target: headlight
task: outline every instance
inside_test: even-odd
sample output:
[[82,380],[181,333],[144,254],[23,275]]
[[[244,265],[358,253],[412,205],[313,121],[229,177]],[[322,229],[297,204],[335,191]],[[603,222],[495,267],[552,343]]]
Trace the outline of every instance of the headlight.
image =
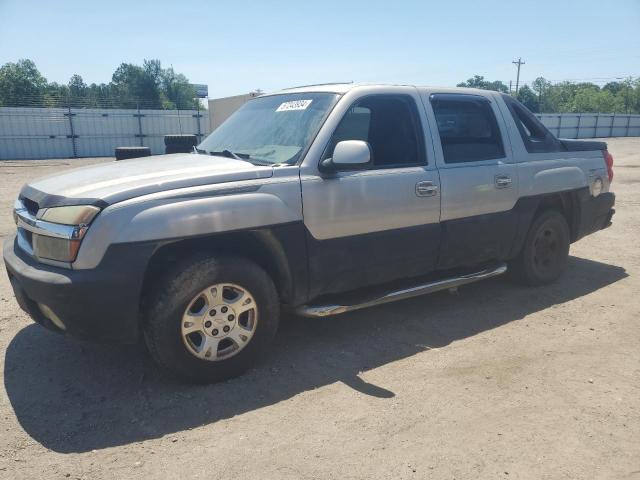
[[37,219],[53,223],[67,225],[88,225],[100,211],[100,209],[94,206],[86,205],[80,205],[76,206],[72,206],[56,207],[38,210]]
[[40,209],[36,216],[38,223],[39,230],[32,233],[33,252],[40,258],[69,263],[75,261],[83,238],[86,233],[88,226],[100,211],[98,207],[86,205],[56,207]]
[[81,242],[87,231],[90,224],[100,212],[100,208],[89,205],[77,205],[47,208],[40,208],[34,216],[25,204],[28,200],[20,198],[15,202],[13,214],[18,228],[18,245],[29,254],[47,263],[47,260],[66,263],[74,262],[78,254]]

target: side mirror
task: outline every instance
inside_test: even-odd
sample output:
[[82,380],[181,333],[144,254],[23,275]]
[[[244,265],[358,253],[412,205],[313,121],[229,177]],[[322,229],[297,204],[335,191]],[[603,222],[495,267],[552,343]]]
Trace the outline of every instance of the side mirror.
[[327,171],[358,170],[366,168],[370,165],[371,159],[371,151],[368,143],[360,140],[347,140],[336,143],[332,158],[325,159],[321,163],[322,170]]

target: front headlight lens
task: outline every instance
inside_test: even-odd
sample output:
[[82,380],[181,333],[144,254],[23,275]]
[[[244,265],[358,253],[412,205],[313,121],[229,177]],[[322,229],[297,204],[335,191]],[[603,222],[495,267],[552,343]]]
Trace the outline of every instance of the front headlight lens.
[[[83,238],[89,225],[100,211],[97,207],[89,205],[77,205],[60,207],[44,208],[39,210],[36,217],[39,222],[39,231],[34,231],[32,235],[32,245],[33,251],[38,258],[53,260],[68,263],[75,261]],[[50,229],[51,235],[47,234]],[[58,227],[52,224],[60,225]]]
[[42,209],[38,212],[37,219],[57,224],[72,225],[88,225],[100,211],[98,207],[87,205],[78,205],[76,206],[71,206],[57,207]]

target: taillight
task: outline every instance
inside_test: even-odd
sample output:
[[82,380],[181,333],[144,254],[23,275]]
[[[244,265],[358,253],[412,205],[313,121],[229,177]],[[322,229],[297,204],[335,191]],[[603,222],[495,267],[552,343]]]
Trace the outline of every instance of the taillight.
[[611,182],[613,178],[613,159],[612,155],[607,151],[609,150],[604,150],[603,153],[604,158],[607,168],[607,170],[609,182]]

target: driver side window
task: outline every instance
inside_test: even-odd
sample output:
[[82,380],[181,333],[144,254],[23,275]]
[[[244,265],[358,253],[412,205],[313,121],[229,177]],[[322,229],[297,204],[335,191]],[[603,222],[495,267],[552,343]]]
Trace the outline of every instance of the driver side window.
[[336,129],[323,158],[330,158],[337,143],[346,140],[361,140],[369,143],[372,153],[372,168],[389,168],[420,165],[425,164],[424,148],[418,113],[413,99],[405,95],[376,95],[361,99],[349,109]]

